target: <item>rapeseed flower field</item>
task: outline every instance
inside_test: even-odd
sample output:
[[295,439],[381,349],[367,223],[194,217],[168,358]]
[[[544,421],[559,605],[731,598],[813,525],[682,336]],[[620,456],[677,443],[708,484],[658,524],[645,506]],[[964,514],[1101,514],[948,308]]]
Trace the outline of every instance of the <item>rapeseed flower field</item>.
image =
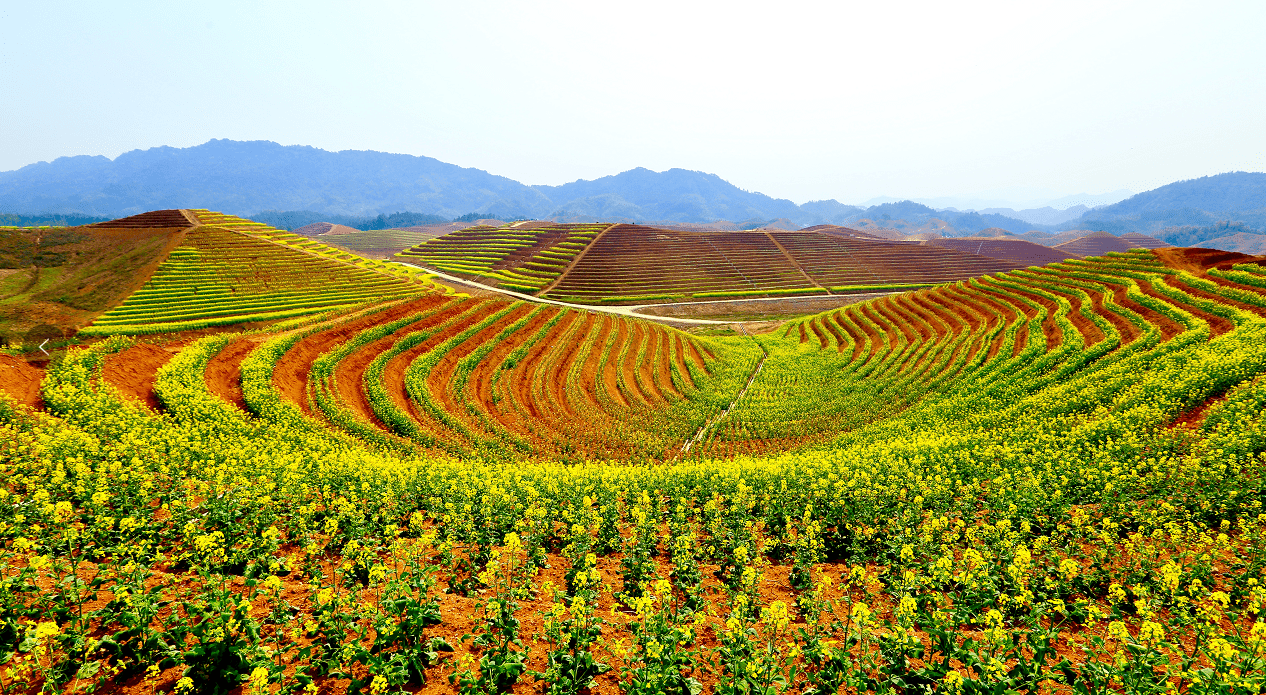
[[[857,304],[757,336],[697,337],[633,322],[600,325],[585,316],[448,298],[356,325],[325,317],[256,334],[214,333],[185,344],[156,374],[157,411],[125,396],[104,377],[107,363],[139,345],[135,337],[115,336],[66,354],[44,376],[42,411],[0,400],[0,691],[203,693],[835,693],[1257,693],[1266,681],[1266,510],[1262,510],[1266,389],[1266,275],[1254,264],[1203,271],[1151,252],[1132,252],[1007,273]],[[241,340],[255,343],[240,365],[241,408],[208,385],[208,365]],[[305,361],[313,376],[297,396],[278,381],[304,344],[345,327]],[[359,405],[335,377],[343,363],[375,345],[358,375],[376,402]],[[408,338],[398,397],[384,388],[392,366],[372,361]],[[554,350],[566,335],[580,348]]]

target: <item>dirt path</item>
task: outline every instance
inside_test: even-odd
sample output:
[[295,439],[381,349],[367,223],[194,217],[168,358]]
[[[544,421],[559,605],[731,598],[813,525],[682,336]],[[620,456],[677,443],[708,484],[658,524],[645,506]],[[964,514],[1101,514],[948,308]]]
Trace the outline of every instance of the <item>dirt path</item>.
[[44,374],[44,370],[34,366],[19,358],[5,354],[0,354],[0,389],[17,403],[28,406],[34,409],[43,409],[43,404],[40,387]]
[[156,412],[162,409],[162,404],[153,389],[157,371],[171,359],[179,350],[182,344],[177,344],[171,348],[157,346],[150,344],[138,344],[119,352],[107,356],[102,367],[103,378],[127,398],[144,404]]

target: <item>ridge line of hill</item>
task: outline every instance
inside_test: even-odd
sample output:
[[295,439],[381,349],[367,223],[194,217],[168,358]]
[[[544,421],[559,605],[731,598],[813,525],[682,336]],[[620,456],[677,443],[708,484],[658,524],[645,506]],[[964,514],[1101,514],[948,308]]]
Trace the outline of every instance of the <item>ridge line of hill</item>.
[[764,234],[782,254],[785,259],[800,272],[803,277],[813,286],[818,287],[825,291],[828,295],[833,294],[830,289],[814,280],[794,258],[789,252],[769,231],[765,231]]
[[551,290],[563,280],[579,262],[596,244],[603,236],[612,230],[623,225],[617,223],[609,226],[601,231],[575,256],[571,260],[561,273],[548,285],[538,292],[542,295]]

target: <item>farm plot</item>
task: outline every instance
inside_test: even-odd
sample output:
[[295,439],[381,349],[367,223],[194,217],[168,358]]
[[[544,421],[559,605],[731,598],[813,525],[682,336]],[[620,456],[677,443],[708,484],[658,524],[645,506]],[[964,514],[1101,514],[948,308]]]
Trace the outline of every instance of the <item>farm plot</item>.
[[583,249],[610,225],[559,224],[536,227],[474,227],[444,235],[398,253],[400,259],[514,291],[535,293],[552,283]]
[[618,225],[598,239],[575,266],[543,295],[554,299],[591,303],[603,301],[649,301],[672,298],[676,299],[796,293],[810,294],[820,292],[786,256],[765,232],[697,233],[665,230],[635,225]]
[[283,319],[420,293],[431,287],[400,276],[306,252],[253,235],[212,227],[198,227],[188,232],[181,244],[160,264],[148,282],[119,305],[100,316],[82,332],[88,335],[157,333]]
[[719,368],[716,349],[732,353],[735,348],[715,348],[688,335],[653,323],[499,300],[427,297],[306,333],[270,354],[276,400],[288,402],[308,417],[328,422],[373,444],[392,446],[408,441],[424,449],[456,455],[499,458],[543,454],[560,459],[633,459],[670,456],[718,405],[711,392],[725,393],[724,384],[742,378],[741,369]]
[[[239,369],[246,413],[213,394],[203,377],[214,358],[242,340],[238,334],[201,336],[159,369],[154,387],[161,411],[136,406],[108,384],[103,365],[136,341],[118,336],[69,353],[44,376],[42,413],[0,398],[0,644],[3,688],[75,692],[85,688],[191,693],[263,692],[928,693],[1256,693],[1266,689],[1266,509],[1266,289],[1258,259],[1161,250],[1066,261],[864,302],[794,322],[776,334],[702,339],[620,318],[498,300],[430,296],[341,321],[262,335]],[[641,420],[654,429],[635,442],[616,430],[629,458],[568,465],[542,441],[610,451],[585,438],[653,410],[681,421]],[[449,433],[423,447],[355,405],[344,387],[358,383],[402,394],[417,431]],[[657,452],[686,424],[705,423],[694,448],[674,458]],[[378,436],[351,431],[321,408],[329,398]],[[761,439],[782,439],[792,452],[760,448]],[[555,418],[581,428],[547,434]],[[399,379],[368,378],[376,363]]]

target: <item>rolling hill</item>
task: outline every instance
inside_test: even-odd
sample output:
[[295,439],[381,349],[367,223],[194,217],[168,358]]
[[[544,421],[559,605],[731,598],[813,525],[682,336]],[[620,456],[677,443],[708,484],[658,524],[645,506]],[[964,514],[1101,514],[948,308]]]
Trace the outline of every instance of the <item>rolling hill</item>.
[[[885,296],[785,322],[775,330],[691,334],[649,321],[533,301],[457,296],[297,235],[209,210],[166,210],[135,219],[6,240],[5,253],[23,263],[65,252],[93,234],[180,243],[125,305],[145,310],[146,324],[64,350],[43,368],[0,350],[0,561],[6,569],[0,600],[1,687],[56,692],[87,684],[106,692],[514,692],[823,693],[862,691],[956,693],[1260,692],[1266,684],[1260,590],[1266,543],[1266,259],[1202,249],[1141,249],[1015,269]],[[633,226],[540,224],[464,229],[480,274],[506,273],[561,287],[588,259],[642,261],[631,278],[608,264],[611,286],[652,275],[655,248],[689,253],[683,260],[754,259],[734,271],[799,268],[806,278],[850,273],[859,258],[871,272],[902,271],[885,260],[971,260],[983,258],[929,245],[892,243],[833,226],[798,232],[693,232]],[[193,309],[247,321],[272,291],[297,292],[311,313],[299,320],[140,337],[152,327],[183,327]],[[323,292],[373,286],[378,297],[325,311]]]
[[504,288],[555,299],[585,303],[642,303],[730,297],[786,296],[901,288],[949,282],[1012,269],[1024,264],[980,256],[959,250],[884,240],[865,233],[827,225],[802,231],[769,230],[718,232],[697,232],[632,225],[537,225],[478,227],[451,233],[401,252],[398,259]]

